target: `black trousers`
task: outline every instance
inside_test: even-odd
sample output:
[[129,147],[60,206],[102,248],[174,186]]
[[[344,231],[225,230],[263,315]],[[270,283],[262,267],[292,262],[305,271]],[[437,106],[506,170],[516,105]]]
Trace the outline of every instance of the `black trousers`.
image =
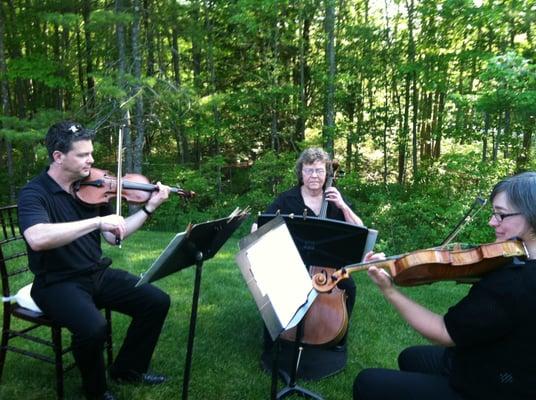
[[355,379],[353,389],[353,400],[431,400],[463,400],[462,396],[449,385],[449,379],[451,364],[450,352],[446,348],[439,346],[414,346],[406,349],[399,355],[398,362],[400,370],[394,370],[378,368],[373,368],[362,370]]
[[107,390],[105,365],[103,352],[106,335],[106,321],[100,309],[106,307],[132,317],[125,339],[112,365],[112,372],[117,375],[128,375],[146,372],[170,305],[170,300],[168,295],[156,287],[148,284],[137,287],[133,287],[139,278],[122,270],[108,268],[97,272],[70,280],[44,286],[37,283],[33,286],[32,297],[45,314],[68,329],[72,335],[73,356],[81,373],[83,388],[88,396],[99,396]]

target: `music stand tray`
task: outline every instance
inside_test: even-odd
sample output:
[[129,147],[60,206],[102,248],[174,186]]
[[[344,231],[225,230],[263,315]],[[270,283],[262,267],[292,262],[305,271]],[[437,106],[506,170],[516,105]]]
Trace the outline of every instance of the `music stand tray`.
[[341,268],[347,265],[361,262],[365,254],[373,248],[377,237],[377,231],[375,230],[342,221],[313,217],[305,215],[287,214],[259,214],[258,219],[258,225],[262,226],[269,221],[278,216],[282,217],[286,224],[305,265],[328,266],[334,268]]
[[187,400],[194,340],[203,262],[213,257],[245,219],[249,215],[246,210],[236,208],[228,217],[193,225],[189,224],[186,230],[176,235],[151,266],[141,277],[136,286],[155,281],[195,264],[196,268],[194,288],[193,292],[188,341],[185,365],[184,369],[182,399]]

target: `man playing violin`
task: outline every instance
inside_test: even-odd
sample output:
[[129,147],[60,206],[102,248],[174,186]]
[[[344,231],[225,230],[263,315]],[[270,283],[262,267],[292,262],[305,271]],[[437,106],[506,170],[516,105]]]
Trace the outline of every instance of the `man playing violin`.
[[[326,178],[334,172],[329,154],[322,148],[306,148],[296,161],[295,169],[298,185],[280,194],[266,209],[266,213],[274,213],[303,215],[305,209],[308,216],[319,217],[324,197],[327,201],[326,218],[342,221],[357,225],[363,225],[362,221],[354,212],[344,199],[336,187],[332,186],[326,187]],[[356,288],[353,278],[342,281],[337,287],[345,291],[347,312],[350,317],[355,302]],[[265,330],[264,340],[265,344],[265,351],[270,351],[272,343],[271,339]],[[346,335],[337,346],[332,349],[343,352],[346,340]],[[252,227],[252,232],[258,228],[255,223]]]
[[110,268],[111,260],[102,257],[101,236],[110,244],[116,244],[116,238],[121,240],[138,230],[155,210],[169,197],[169,187],[160,184],[142,209],[127,218],[112,213],[108,206],[94,207],[81,204],[73,196],[71,190],[73,183],[88,176],[93,162],[93,132],[72,121],[64,121],[54,125],[49,129],[45,139],[50,161],[50,166],[21,190],[18,203],[19,223],[28,248],[30,268],[35,275],[31,294],[36,303],[47,316],[68,329],[72,335],[73,355],[81,374],[83,390],[88,399],[115,399],[114,395],[108,390],[103,352],[106,330],[106,321],[99,309],[106,307],[132,317],[125,340],[109,371],[109,377],[119,383],[161,384],[167,380],[164,376],[146,373],[170,304],[169,296],[155,286],[147,285],[136,287],[137,277],[122,270]]
[[496,184],[490,196],[493,209],[489,224],[495,231],[497,241],[505,241],[516,237],[523,241],[528,253],[527,260],[513,259],[510,263],[485,275],[471,287],[466,297],[450,308],[443,317],[414,302],[395,288],[388,274],[375,267],[369,268],[368,274],[384,296],[416,331],[436,345],[416,346],[405,349],[398,357],[399,370],[372,368],[361,371],[355,379],[353,391],[354,399],[364,400],[381,399],[536,399],[536,347],[533,342],[536,335],[536,198],[536,172],[526,172],[506,179]]

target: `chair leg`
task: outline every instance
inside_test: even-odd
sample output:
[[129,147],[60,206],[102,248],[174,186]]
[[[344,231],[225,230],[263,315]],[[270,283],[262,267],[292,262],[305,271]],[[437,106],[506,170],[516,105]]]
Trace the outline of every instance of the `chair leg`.
[[112,329],[112,322],[111,311],[109,308],[105,308],[105,317],[107,322],[106,335],[106,347],[107,359],[108,367],[112,366],[113,360],[113,352]]
[[63,399],[64,395],[64,388],[63,384],[64,380],[63,353],[61,327],[52,327],[52,338],[54,349],[55,357],[56,379],[56,383],[57,397],[59,400]]
[[3,322],[2,331],[2,336],[0,346],[0,382],[2,375],[6,357],[8,340],[9,340],[9,335],[10,325],[11,319],[10,310],[5,307],[4,308]]

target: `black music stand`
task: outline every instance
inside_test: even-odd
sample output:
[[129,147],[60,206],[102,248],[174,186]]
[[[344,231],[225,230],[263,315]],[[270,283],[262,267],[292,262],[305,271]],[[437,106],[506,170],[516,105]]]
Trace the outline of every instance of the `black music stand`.
[[182,400],[188,399],[188,391],[196,324],[197,313],[203,262],[213,257],[249,214],[245,212],[235,210],[229,217],[188,226],[187,230],[176,235],[149,269],[141,277],[135,286],[155,281],[173,273],[179,271],[195,264],[196,266],[195,279],[192,302],[187,350],[184,370]]
[[[240,250],[236,258],[242,274],[255,301],[270,336],[278,344],[280,334],[285,330],[298,325],[318,294],[312,286],[312,282],[299,253],[294,244],[287,226],[282,218],[276,218],[242,239],[239,244]],[[272,372],[271,398],[276,400],[277,382],[277,364]],[[310,398],[321,400],[321,398],[300,387],[293,385],[292,390],[301,394],[311,394]],[[278,360],[276,352],[273,360]]]
[[[361,261],[365,253],[372,249],[377,235],[376,231],[344,222],[305,216],[270,214],[263,214],[258,217],[259,231],[264,230],[273,223],[274,218],[283,220],[302,259],[304,267],[312,265],[340,267]],[[278,361],[281,345],[281,340],[278,336],[274,344],[271,355],[272,385],[272,399],[282,399],[295,393],[304,397],[318,400],[322,398],[316,394],[296,385],[302,344],[300,340],[303,335],[303,325],[300,319],[297,329],[297,339],[294,344],[292,360],[288,371],[278,369]],[[282,376],[287,386],[276,395],[278,373]],[[253,239],[246,238],[241,241],[241,248],[248,245]],[[263,355],[263,364],[269,365],[269,358]],[[346,361],[346,354],[344,352],[343,367]],[[267,322],[263,314],[263,320]],[[273,340],[274,335],[270,332]],[[264,352],[269,356],[268,352]]]

